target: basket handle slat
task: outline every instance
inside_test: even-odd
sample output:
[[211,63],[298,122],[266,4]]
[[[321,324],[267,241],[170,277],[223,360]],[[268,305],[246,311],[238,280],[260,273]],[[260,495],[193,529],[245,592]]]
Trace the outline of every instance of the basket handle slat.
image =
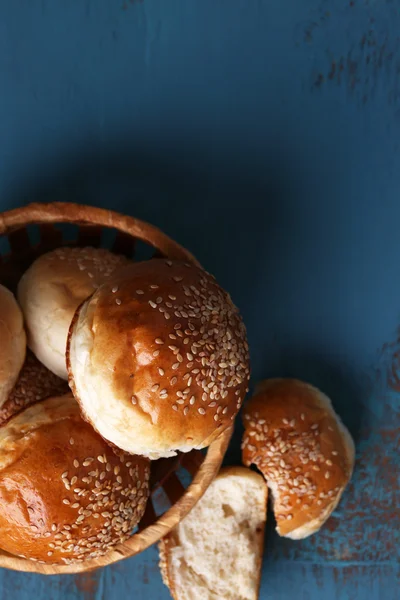
[[31,244],[29,236],[26,228],[25,227],[9,233],[8,238],[11,250],[18,255],[22,253],[25,255],[29,253],[29,249],[31,248]]
[[185,492],[185,488],[184,487],[177,476],[176,473],[172,473],[165,481],[163,485],[163,488],[172,506],[182,497]]
[[150,496],[147,503],[146,508],[144,515],[139,524],[138,531],[140,532],[153,524],[157,519],[156,513],[153,505],[151,496]]
[[49,223],[50,224],[44,224],[40,225],[40,229],[41,241],[44,247],[51,249],[59,247],[62,243],[62,231],[56,228],[53,224]]
[[205,457],[204,457],[203,453],[199,450],[195,450],[191,452],[184,455],[181,462],[183,468],[184,468],[189,472],[192,477],[194,477],[200,468],[203,463]]
[[164,481],[170,476],[170,474],[179,468],[181,461],[181,455],[177,455],[177,456],[169,458],[162,458],[158,460],[153,462],[151,469],[150,485],[150,489],[154,492],[163,485]]
[[78,238],[77,242],[79,246],[84,246],[99,247],[101,243],[102,230],[102,226],[89,226],[83,225],[79,227]]
[[115,253],[124,255],[129,258],[134,258],[135,253],[136,241],[133,237],[119,231],[118,230],[115,241],[111,250]]

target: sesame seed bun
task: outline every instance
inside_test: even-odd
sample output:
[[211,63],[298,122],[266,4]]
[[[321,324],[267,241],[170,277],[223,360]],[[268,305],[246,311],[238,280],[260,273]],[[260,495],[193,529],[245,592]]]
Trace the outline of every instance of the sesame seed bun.
[[103,283],[113,275],[117,269],[127,265],[129,261],[124,257],[115,255],[105,249],[87,248],[59,248],[38,258],[21,278],[18,288],[18,298],[24,314],[28,335],[28,345],[41,362],[56,375],[66,380],[67,376],[65,353],[68,330],[77,307]]
[[84,416],[103,437],[126,451],[154,459],[207,446],[225,429],[230,426],[240,407],[246,391],[249,375],[249,360],[245,329],[237,309],[226,292],[222,290],[211,276],[198,267],[161,259],[134,264],[111,283],[104,285],[79,308],[70,329],[67,356],[70,386],[80,404]]
[[313,386],[293,379],[272,379],[263,382],[252,399],[245,406],[243,416],[245,430],[242,447],[243,463],[248,466],[254,463],[264,475],[273,499],[273,507],[279,535],[295,539],[302,539],[318,531],[336,507],[352,473],[355,453],[353,440],[333,408],[329,398]]
[[120,458],[89,425],[81,419],[77,403],[70,394],[61,397],[51,398],[25,409],[0,428],[0,547],[6,551],[28,559],[55,564],[69,564],[102,555],[110,548],[127,539],[143,514],[148,496],[149,463],[146,459],[121,453]]
[[0,411],[8,398],[10,393],[16,382],[25,359],[26,351],[26,337],[23,324],[23,318],[22,313],[12,293],[5,286],[0,285]]
[[52,396],[58,396],[67,393],[69,389],[67,382],[56,376],[50,371],[28,350],[24,364],[18,378],[17,382],[0,410],[0,425],[23,409],[37,402],[48,398]]

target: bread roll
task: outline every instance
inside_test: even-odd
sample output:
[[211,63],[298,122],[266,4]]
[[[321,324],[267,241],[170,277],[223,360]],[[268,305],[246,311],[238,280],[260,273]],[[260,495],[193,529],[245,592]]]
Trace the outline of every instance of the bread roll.
[[16,415],[0,428],[0,548],[10,553],[45,563],[69,564],[100,556],[112,547],[127,539],[144,512],[148,495],[149,463],[146,459],[121,453],[120,458],[90,426],[81,419],[78,406],[71,394],[39,402]]
[[28,350],[24,364],[18,378],[17,382],[0,410],[0,425],[23,409],[39,401],[44,400],[52,396],[57,396],[66,394],[69,390],[68,383],[55,375],[50,371]]
[[311,385],[292,379],[271,379],[262,383],[254,397],[246,404],[243,414],[245,430],[243,441],[243,461],[245,465],[255,464],[265,476],[272,495],[278,535],[295,539],[302,539],[318,531],[336,507],[352,473],[355,453],[353,441],[348,431],[334,411],[328,397]]
[[243,467],[229,467],[222,470],[197,504],[175,529],[160,542],[160,566],[164,582],[168,586],[174,600],[257,600],[260,582],[267,500],[267,488],[261,476]]
[[10,393],[16,382],[25,359],[26,351],[26,337],[23,324],[23,317],[20,309],[12,293],[5,286],[0,285],[0,411],[8,398]]
[[249,362],[245,328],[238,312],[227,293],[222,290],[211,276],[199,268],[186,264],[157,259],[133,265],[111,283],[105,284],[79,308],[71,326],[67,354],[70,386],[81,406],[83,415],[104,438],[126,451],[155,459],[207,446],[225,429],[230,426],[240,407],[246,391],[249,375]]
[[28,345],[41,362],[56,375],[66,380],[67,374],[65,359],[66,344],[69,326],[77,307],[118,269],[130,263],[125,257],[115,255],[105,249],[85,248],[61,248],[41,256],[35,261],[21,279],[18,288],[18,298],[24,314],[28,333]]

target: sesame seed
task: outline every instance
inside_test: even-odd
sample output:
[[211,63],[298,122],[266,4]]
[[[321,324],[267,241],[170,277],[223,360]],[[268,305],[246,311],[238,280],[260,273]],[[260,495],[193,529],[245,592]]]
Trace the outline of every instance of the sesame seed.
[[112,289],[112,293],[116,293],[118,290],[118,286],[114,286]]
[[137,403],[137,399],[135,395],[132,395],[131,399],[131,403],[134,405],[138,404]]
[[334,456],[337,456],[338,454],[338,452],[336,451],[332,451],[332,453],[330,453]]
[[189,401],[189,402],[192,406],[195,402],[195,397],[196,396],[192,395]]
[[332,466],[333,464],[331,460],[327,459],[326,462],[326,463],[328,466]]
[[137,291],[136,289],[136,294],[141,295],[145,294],[144,293],[144,291],[140,289],[138,289]]
[[103,457],[104,456],[99,455],[97,458],[97,459],[99,462],[104,464],[106,462]]
[[74,445],[74,439],[71,437],[69,441],[70,445]]
[[155,343],[160,345],[164,344],[163,340],[159,338],[156,338],[155,341]]
[[330,473],[328,470],[325,474],[325,478],[328,479],[330,478]]
[[179,368],[180,363],[178,362],[179,363],[175,363],[172,365],[172,369],[175,370]]
[[157,308],[157,306],[153,301],[149,300],[149,303],[152,308]]
[[80,465],[78,460],[76,458],[73,462],[73,464],[75,468],[79,468]]
[[158,369],[160,376],[164,376],[165,372],[162,368],[160,368]]
[[157,350],[153,352],[153,357],[155,358],[159,356],[160,352],[161,351]]
[[172,377],[170,381],[170,383],[171,385],[175,385],[177,382],[177,377]]
[[201,407],[199,408],[198,409],[199,414],[204,415],[206,412],[204,408]]
[[63,504],[68,505],[70,504],[70,501],[66,498],[64,499],[63,500]]
[[178,406],[175,404],[173,404],[172,407],[173,410],[176,411],[178,410]]
[[187,406],[185,406],[183,412],[185,416],[187,415],[189,411],[189,407]]
[[151,389],[152,392],[157,392],[157,391],[159,388],[159,384],[154,384]]
[[117,298],[115,301],[117,305],[121,305],[121,299]]

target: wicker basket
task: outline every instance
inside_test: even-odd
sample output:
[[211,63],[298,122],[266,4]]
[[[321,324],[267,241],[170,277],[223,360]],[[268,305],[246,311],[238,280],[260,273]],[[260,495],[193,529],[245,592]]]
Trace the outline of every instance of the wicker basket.
[[[153,256],[161,256],[189,261],[198,265],[196,260],[189,252],[156,228],[142,221],[107,210],[86,206],[62,203],[34,204],[0,214],[0,242],[7,236],[10,250],[0,257],[0,282],[14,291],[21,275],[38,256],[58,247],[68,245],[101,247],[103,230],[107,229],[117,231],[111,249],[115,252],[124,254],[130,258],[134,256],[136,241],[141,241],[151,247]],[[104,556],[73,565],[51,566],[16,557],[0,550],[0,567],[22,571],[52,574],[74,573],[88,571],[111,564],[139,553],[163,537],[182,520],[204,493],[218,472],[232,434],[232,428],[223,433],[208,449],[206,455],[197,450],[174,458],[152,462],[151,492],[146,511],[137,531],[129,540],[111,550]],[[64,239],[63,223],[76,227],[75,239]],[[187,488],[176,474],[177,468],[186,470],[184,481],[188,483]],[[160,492],[164,498],[161,508],[156,500]],[[30,241],[36,236],[37,242]]]

